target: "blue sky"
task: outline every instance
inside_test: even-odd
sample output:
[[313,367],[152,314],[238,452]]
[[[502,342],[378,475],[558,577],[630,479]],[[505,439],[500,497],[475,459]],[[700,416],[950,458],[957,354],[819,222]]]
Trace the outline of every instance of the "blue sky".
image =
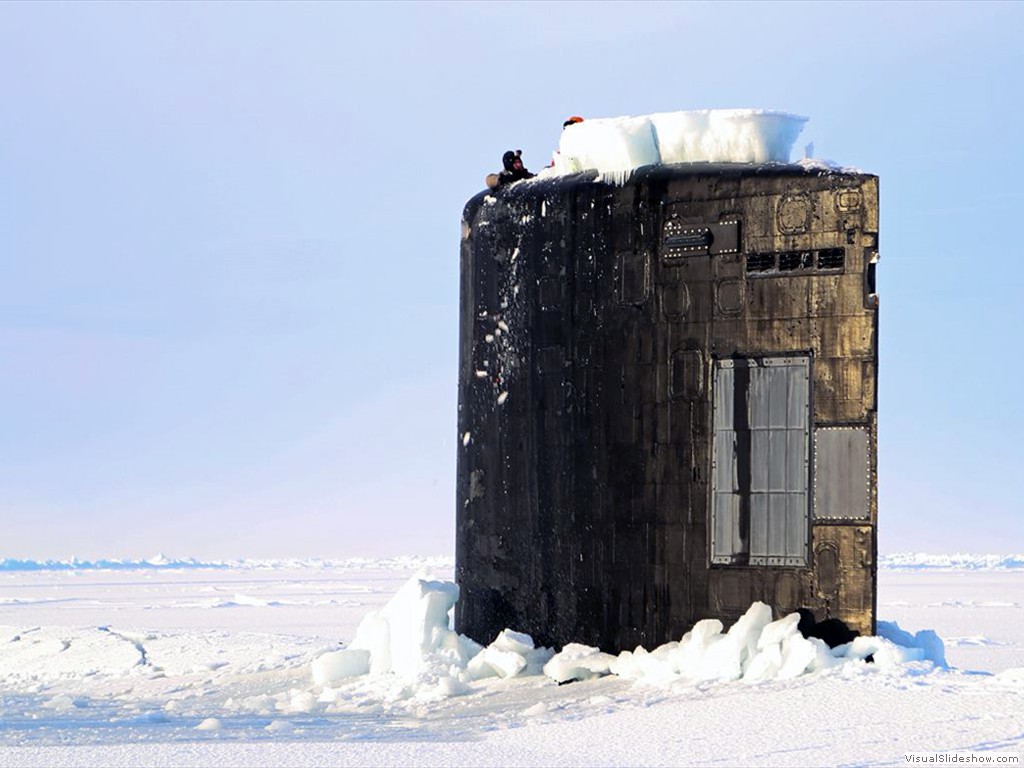
[[1022,201],[1024,113],[1019,95],[1024,4],[758,4],[12,3],[0,3],[0,476],[1,557],[148,556],[158,551],[202,557],[340,556],[450,551],[453,543],[459,222],[462,205],[509,147],[523,149],[528,166],[545,165],[566,115],[603,116],[713,107],[773,107],[811,116],[798,145],[814,140],[817,154],[881,177],[880,544],[883,551],[1024,551],[1024,506],[1018,484],[1024,414],[1018,394],[1024,366],[1015,348],[1024,288],[1021,241],[1012,230]]

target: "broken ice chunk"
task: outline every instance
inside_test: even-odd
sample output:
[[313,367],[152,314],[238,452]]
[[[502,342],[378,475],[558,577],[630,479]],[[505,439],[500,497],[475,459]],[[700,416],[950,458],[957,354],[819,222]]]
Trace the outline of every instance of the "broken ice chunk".
[[544,674],[558,683],[567,682],[571,680],[586,680],[609,674],[611,663],[617,658],[602,652],[597,648],[574,643],[567,645],[544,665],[543,670]]
[[317,685],[323,686],[344,678],[367,674],[370,670],[370,651],[362,649],[345,649],[323,654],[312,662],[312,674],[313,682]]

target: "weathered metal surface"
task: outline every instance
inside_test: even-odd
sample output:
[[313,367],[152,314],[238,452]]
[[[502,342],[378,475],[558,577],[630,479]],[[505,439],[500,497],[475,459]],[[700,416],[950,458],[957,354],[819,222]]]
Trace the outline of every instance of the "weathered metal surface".
[[817,518],[825,520],[868,520],[871,512],[870,434],[865,426],[832,426],[815,429],[814,476],[814,511]]
[[[878,179],[868,175],[813,172],[790,166],[671,166],[640,171],[620,187],[582,176],[519,183],[472,199],[465,208],[462,245],[457,546],[456,577],[463,591],[455,617],[459,629],[484,642],[507,626],[529,632],[546,645],[581,641],[611,650],[675,640],[701,617],[737,618],[753,600],[765,600],[779,614],[807,606],[820,619],[836,616],[862,632],[873,631],[875,598],[877,309],[873,269],[878,239]],[[715,403],[731,402],[722,374],[737,369],[775,372],[754,375],[743,391],[748,420],[767,420],[760,429],[729,430]],[[823,429],[855,427],[866,442],[864,454],[829,445],[816,455]],[[719,526],[733,531],[742,556],[714,563]],[[749,472],[749,518],[741,520],[738,472]],[[863,495],[853,497],[850,475],[864,473]],[[733,451],[725,465],[716,464],[716,443]],[[807,370],[807,393],[793,383],[798,370]],[[737,511],[716,516],[716,498]],[[855,453],[860,464],[846,468],[843,457]],[[740,441],[751,443],[745,454],[734,453]]]

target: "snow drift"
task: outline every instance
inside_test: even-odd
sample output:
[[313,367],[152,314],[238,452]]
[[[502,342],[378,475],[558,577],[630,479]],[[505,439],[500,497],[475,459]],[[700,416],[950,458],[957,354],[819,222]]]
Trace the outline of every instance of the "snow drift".
[[556,655],[552,649],[537,648],[531,636],[505,628],[487,648],[451,629],[450,615],[459,595],[457,584],[415,577],[406,583],[385,607],[364,617],[349,648],[320,655],[312,664],[313,682],[326,688],[355,677],[388,675],[405,683],[413,696],[428,699],[469,692],[471,683],[490,677],[508,678],[542,674],[559,683],[610,675],[654,684],[744,681],[748,683],[790,679],[851,663],[873,662],[878,668],[890,668],[910,662],[928,662],[935,667],[946,667],[942,640],[930,629],[912,635],[892,623],[879,622],[879,637],[861,637],[832,649],[821,638],[806,638],[798,631],[798,612],[774,620],[770,606],[756,601],[727,632],[719,619],[701,620],[681,638],[650,651],[640,647],[615,656],[585,645],[568,644]]
[[642,116],[591,119],[567,127],[562,132],[558,152],[554,159],[553,174],[565,174],[596,169],[603,176],[623,177],[637,168],[648,165],[705,162],[726,163],[788,163],[792,147],[807,118],[783,112],[751,109],[723,110],[679,111]]
[[[691,683],[680,677],[630,679],[613,675],[560,687],[533,666],[505,679],[496,674],[458,686],[451,682],[432,688],[390,672],[346,677],[327,685],[314,685],[308,674],[314,659],[344,647],[326,636],[351,641],[364,614],[382,607],[416,571],[383,571],[370,559],[365,570],[309,568],[272,574],[249,569],[169,572],[49,571],[4,574],[0,581],[0,765],[299,764],[500,764],[547,765],[712,764],[895,764],[907,749],[947,749],[951,745],[1019,744],[1024,700],[1022,661],[1024,584],[1015,571],[948,574],[929,571],[898,574],[880,592],[882,611],[906,626],[937,628],[944,638],[951,663],[963,669],[946,672],[923,660],[893,668],[846,659],[825,671],[764,683]],[[210,612],[204,602],[239,592],[258,599],[250,607]],[[591,671],[619,657],[607,655],[572,662]],[[529,647],[523,636],[504,633],[515,651]],[[316,609],[321,597],[359,596]],[[901,646],[900,642],[880,622],[877,634]],[[647,649],[656,658],[667,652]]]

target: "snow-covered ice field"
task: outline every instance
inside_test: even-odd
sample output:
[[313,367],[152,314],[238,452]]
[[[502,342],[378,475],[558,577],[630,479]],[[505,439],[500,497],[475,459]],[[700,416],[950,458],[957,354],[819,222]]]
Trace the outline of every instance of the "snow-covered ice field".
[[479,681],[465,694],[427,703],[400,684],[361,679],[344,687],[334,701],[324,701],[309,672],[314,658],[351,640],[363,615],[382,606],[419,567],[430,566],[436,578],[451,579],[450,560],[412,558],[388,561],[240,563],[214,568],[191,563],[100,570],[79,565],[62,570],[0,569],[0,765],[638,765],[855,765],[903,763],[906,752],[939,751],[1024,752],[1024,570],[1017,561],[977,558],[952,561],[892,558],[880,572],[879,616],[911,631],[932,628],[945,640],[949,671],[921,662],[888,669],[860,662],[786,681],[652,685],[611,677],[559,686],[544,676]]

